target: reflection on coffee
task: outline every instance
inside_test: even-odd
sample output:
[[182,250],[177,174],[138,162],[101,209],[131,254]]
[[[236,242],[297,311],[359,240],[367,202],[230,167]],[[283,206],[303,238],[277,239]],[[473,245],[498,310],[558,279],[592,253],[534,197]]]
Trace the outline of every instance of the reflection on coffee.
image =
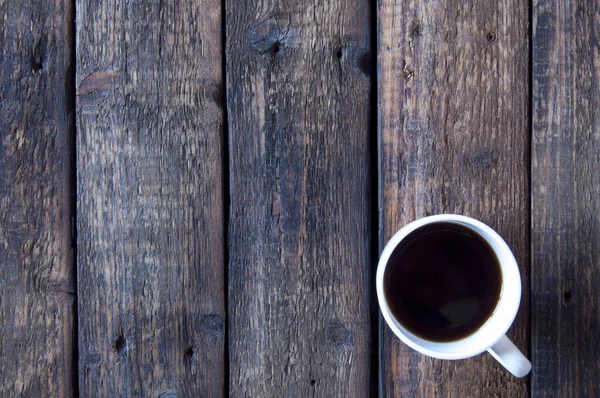
[[410,233],[392,253],[384,277],[384,290],[392,315],[410,332],[426,340],[440,342],[455,341],[466,337],[478,330],[493,313],[500,297],[502,282],[499,260],[486,240],[469,228],[460,224],[448,222],[439,222],[426,225]]

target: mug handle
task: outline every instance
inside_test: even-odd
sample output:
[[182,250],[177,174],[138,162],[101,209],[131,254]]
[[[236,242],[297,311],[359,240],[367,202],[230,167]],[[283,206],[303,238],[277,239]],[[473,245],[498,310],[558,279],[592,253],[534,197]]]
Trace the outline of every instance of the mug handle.
[[509,371],[518,378],[524,377],[531,371],[532,365],[530,362],[512,342],[504,334],[493,346],[488,349],[488,352]]

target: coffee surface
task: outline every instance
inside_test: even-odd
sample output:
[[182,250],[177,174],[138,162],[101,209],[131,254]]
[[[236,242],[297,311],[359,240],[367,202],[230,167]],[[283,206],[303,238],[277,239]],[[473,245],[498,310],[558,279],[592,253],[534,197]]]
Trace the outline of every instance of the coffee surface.
[[468,228],[459,224],[444,222],[429,224],[410,233],[393,252],[384,275],[384,292],[393,316],[410,332],[424,339],[439,342],[455,341],[467,337],[481,327],[493,313],[500,297],[502,282],[502,277],[499,262],[491,246],[479,234]]

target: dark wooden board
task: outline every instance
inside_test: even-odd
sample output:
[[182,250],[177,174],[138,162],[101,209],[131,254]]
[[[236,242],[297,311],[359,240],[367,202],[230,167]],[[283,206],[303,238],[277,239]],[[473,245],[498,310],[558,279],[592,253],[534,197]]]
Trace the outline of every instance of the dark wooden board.
[[77,5],[77,134],[79,346],[79,379],[81,396],[118,397],[222,396],[225,388],[225,335],[223,182],[222,35],[220,1],[118,1],[109,4],[90,0],[78,0]]
[[369,5],[367,1],[250,1],[226,0],[227,103],[230,151],[229,299],[230,389],[231,396],[284,397],[328,396],[367,396],[370,387],[371,341],[370,288],[371,284],[369,147],[371,133],[369,126],[371,64],[369,25]]
[[[380,153],[380,238],[381,248],[400,227],[417,218],[440,213],[457,213],[480,219],[500,233],[513,250],[520,265],[523,293],[519,316],[507,334],[525,354],[528,348],[529,244],[529,136],[528,125],[529,83],[528,3],[516,0],[455,2],[443,0],[430,1],[380,0],[378,8],[378,82]],[[382,320],[381,359],[381,392],[382,396],[407,397],[527,396],[527,379],[516,379],[487,354],[460,361],[434,360],[411,350],[396,337]]]
[[533,361],[532,392],[533,396],[572,397],[595,397],[600,396],[600,278],[600,67],[598,55],[600,51],[600,2],[583,0],[569,2],[562,0],[536,0],[533,9],[533,150],[532,191],[533,195],[532,218],[532,349]]
[[72,78],[73,69],[71,51],[73,41],[72,32],[73,9],[70,2],[37,0],[26,2],[10,0],[0,2],[0,397],[70,397],[73,389],[72,374],[74,293],[71,232],[70,117],[73,111]]

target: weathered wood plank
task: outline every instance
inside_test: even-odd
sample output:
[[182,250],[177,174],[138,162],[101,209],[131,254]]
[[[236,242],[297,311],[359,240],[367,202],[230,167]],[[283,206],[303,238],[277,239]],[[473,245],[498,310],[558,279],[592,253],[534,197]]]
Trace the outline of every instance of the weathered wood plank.
[[[459,213],[482,220],[499,232],[513,250],[520,265],[523,282],[523,297],[519,315],[508,335],[524,353],[528,347],[529,204],[528,79],[528,3],[514,0],[457,2],[444,0],[428,1],[401,1],[381,0],[379,4],[378,48],[380,163],[381,247],[402,226],[419,217],[441,213]],[[523,396],[527,394],[527,381],[514,378],[487,354],[457,362],[434,360],[417,353],[400,342],[382,320],[383,335],[381,346],[382,395],[399,397],[418,396],[428,397],[441,396]]]
[[532,186],[533,190],[532,223],[532,348],[534,372],[532,378],[532,392],[533,396],[574,397],[589,397],[600,396],[600,297],[597,290],[600,285],[600,76],[600,2],[596,0],[579,0],[571,2],[560,0],[535,0],[533,11],[533,155]]
[[370,276],[369,143],[370,72],[369,5],[367,1],[248,1],[226,0],[227,38],[227,97],[229,125],[231,214],[229,236],[230,258],[229,270],[230,392],[232,396],[288,397],[323,396],[366,396],[369,390],[371,358]]
[[222,168],[223,144],[221,1],[117,1],[113,3],[79,0],[77,4],[77,111],[78,259],[80,386],[82,396],[117,397],[221,396],[225,387],[224,233]]
[[73,269],[71,247],[70,115],[73,111],[72,80],[73,69],[71,51],[73,40],[71,29],[73,17],[71,3],[67,1],[48,2],[43,0],[24,2],[5,0],[0,2],[0,397],[68,397],[72,395],[73,311]]

